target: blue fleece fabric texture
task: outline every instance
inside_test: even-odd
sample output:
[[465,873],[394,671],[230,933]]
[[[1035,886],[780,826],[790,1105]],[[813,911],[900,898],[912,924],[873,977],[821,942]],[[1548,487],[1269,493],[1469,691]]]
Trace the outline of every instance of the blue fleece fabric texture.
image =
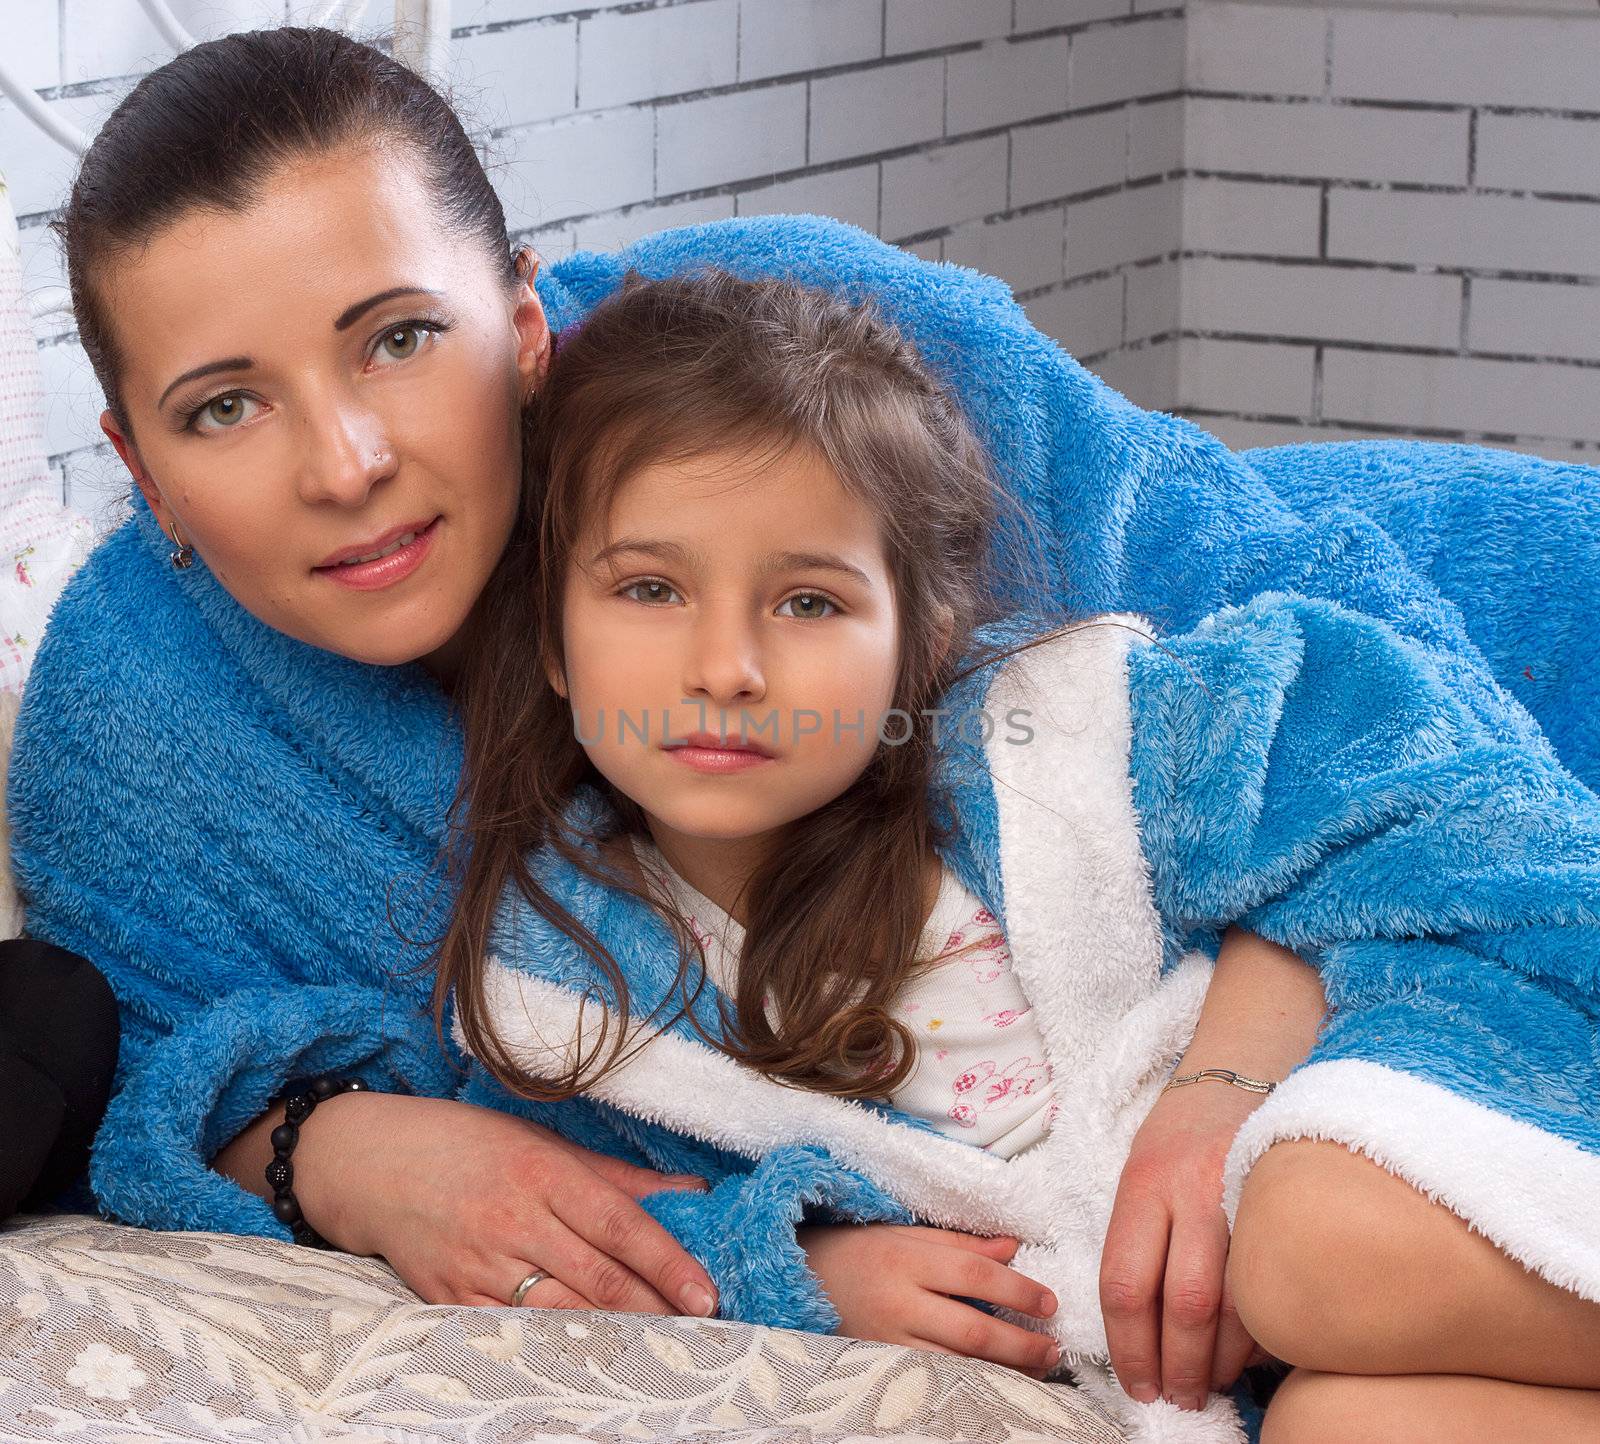
[[[1572,773],[1592,784],[1600,775],[1592,648],[1573,599],[1595,588],[1592,552],[1563,540],[1574,516],[1593,515],[1596,473],[1473,448],[1328,446],[1237,456],[1190,423],[1133,407],[1031,327],[1001,282],[962,269],[924,263],[848,226],[808,217],[773,217],[661,233],[618,255],[577,255],[550,268],[540,288],[555,327],[574,324],[632,268],[654,276],[714,265],[876,299],[961,397],[1008,485],[1038,526],[1056,603],[1068,611],[1137,610],[1176,635],[1220,608],[1271,592],[1334,602],[1383,643],[1324,644],[1315,603],[1245,611],[1215,624],[1218,669],[1237,653],[1238,736],[1209,717],[1211,761],[1261,785],[1260,834],[1235,817],[1175,823],[1164,913],[1201,928],[1239,908],[1253,927],[1315,950],[1357,990],[1392,953],[1488,953],[1511,975],[1548,968],[1581,989],[1582,969],[1555,924],[1505,933],[1507,916],[1543,917],[1564,869],[1594,866],[1588,822],[1589,795],[1560,769],[1541,722]],[[283,637],[240,610],[203,564],[177,573],[153,519],[144,508],[95,552],[60,602],[37,658],[18,728],[9,792],[15,858],[34,934],[91,957],[119,995],[125,1028],[117,1091],[93,1153],[90,1183],[108,1214],[146,1226],[287,1236],[264,1203],[208,1169],[206,1161],[294,1075],[341,1069],[384,1089],[476,1098],[426,1014],[425,945],[443,906],[434,864],[461,752],[445,699],[420,668],[369,668]],[[630,1158],[700,1171],[717,1186],[710,1197],[657,1197],[650,1206],[713,1271],[729,1318],[826,1328],[833,1319],[795,1249],[774,1243],[803,1211],[899,1218],[896,1204],[817,1153],[738,1162],[583,1101],[541,1112],[571,1135]],[[1397,871],[1393,885],[1463,887],[1461,930],[1430,943],[1349,935],[1335,871],[1353,833],[1391,806],[1402,809],[1428,867],[1380,836],[1362,842]],[[1361,697],[1423,773],[1442,778],[1454,757],[1463,805],[1479,808],[1510,859],[1542,828],[1547,869],[1481,874],[1456,847],[1469,837],[1399,775],[1345,808],[1337,780],[1376,766]],[[1264,737],[1272,707],[1314,720],[1326,685],[1350,735],[1327,769],[1308,730],[1288,750]],[[1339,675],[1325,655],[1376,667],[1418,711],[1390,717],[1384,698]],[[1172,678],[1168,750],[1182,752],[1186,701]],[[1452,497],[1457,478],[1483,505],[1409,505],[1407,495]],[[1337,816],[1327,836],[1296,831],[1324,806]],[[1481,759],[1492,759],[1504,786],[1471,789]],[[1503,485],[1528,502],[1507,512],[1490,503]],[[1413,531],[1432,580],[1406,563]],[[1571,575],[1546,571],[1547,556],[1573,559]],[[1228,859],[1245,862],[1250,884],[1236,883]],[[1362,512],[1370,499],[1392,534]]]

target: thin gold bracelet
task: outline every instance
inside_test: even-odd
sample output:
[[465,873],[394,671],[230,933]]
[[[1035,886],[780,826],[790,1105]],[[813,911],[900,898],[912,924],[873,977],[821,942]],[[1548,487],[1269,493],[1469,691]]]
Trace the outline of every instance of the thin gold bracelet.
[[1264,1095],[1270,1094],[1278,1084],[1272,1082],[1249,1078],[1227,1069],[1207,1068],[1195,1073],[1169,1079],[1162,1092],[1203,1081],[1221,1081],[1253,1093]]

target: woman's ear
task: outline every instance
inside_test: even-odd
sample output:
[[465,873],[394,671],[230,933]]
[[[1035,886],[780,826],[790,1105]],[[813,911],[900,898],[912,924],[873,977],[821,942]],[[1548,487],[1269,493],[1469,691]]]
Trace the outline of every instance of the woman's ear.
[[515,261],[517,280],[513,319],[518,338],[517,363],[524,400],[529,399],[541,383],[549,365],[552,353],[552,337],[544,310],[534,284],[541,264],[540,257],[530,248],[524,247],[518,253]]
[[145,469],[133,440],[109,410],[104,410],[99,419],[101,429],[124,464],[163,530],[167,529],[173,518],[171,513],[155,484]]

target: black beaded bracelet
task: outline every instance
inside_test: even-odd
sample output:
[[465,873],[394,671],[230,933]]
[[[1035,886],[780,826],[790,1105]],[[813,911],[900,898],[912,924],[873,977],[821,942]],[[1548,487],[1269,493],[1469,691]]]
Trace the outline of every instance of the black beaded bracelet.
[[367,1090],[368,1085],[356,1078],[338,1078],[324,1075],[294,1088],[285,1098],[285,1121],[272,1131],[270,1138],[275,1155],[265,1170],[266,1181],[273,1191],[272,1210],[279,1221],[289,1228],[296,1243],[310,1247],[327,1248],[328,1244],[305,1220],[293,1192],[294,1171],[291,1156],[299,1140],[300,1127],[320,1102],[342,1093]]

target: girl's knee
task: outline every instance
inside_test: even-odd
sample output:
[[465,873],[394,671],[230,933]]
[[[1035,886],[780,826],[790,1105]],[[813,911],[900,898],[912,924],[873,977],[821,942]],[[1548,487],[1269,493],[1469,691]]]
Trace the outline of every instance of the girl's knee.
[[1452,1398],[1458,1384],[1474,1382],[1428,1378],[1355,1376],[1296,1369],[1281,1383],[1267,1411],[1261,1438],[1262,1444],[1420,1444],[1493,1436],[1470,1431],[1470,1406],[1466,1415],[1455,1405],[1472,1401]]
[[[1357,1444],[1368,1438],[1370,1402],[1361,1386],[1368,1380],[1295,1368],[1279,1385],[1266,1412],[1260,1444]],[[1404,1435],[1382,1435],[1385,1440],[1408,1437]]]
[[1267,1352],[1304,1369],[1357,1373],[1372,1371],[1373,1347],[1384,1329],[1371,1301],[1391,1295],[1403,1264],[1396,1235],[1385,1219],[1381,1182],[1399,1183],[1376,1166],[1335,1144],[1299,1141],[1275,1145],[1257,1162],[1246,1181],[1235,1224],[1228,1263],[1229,1288],[1244,1326]]

